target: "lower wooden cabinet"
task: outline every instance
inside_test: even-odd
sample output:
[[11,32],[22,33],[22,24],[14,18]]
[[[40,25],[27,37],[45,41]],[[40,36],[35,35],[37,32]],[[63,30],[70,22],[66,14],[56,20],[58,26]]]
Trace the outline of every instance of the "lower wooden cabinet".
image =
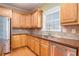
[[13,49],[17,48],[21,46],[20,36],[18,35],[13,35],[11,41],[11,45],[12,49]]
[[26,35],[13,35],[11,41],[11,48],[13,49],[25,46],[27,46],[27,40]]
[[35,37],[28,35],[28,47],[39,56],[41,55],[42,56],[49,56],[49,49],[50,49],[49,45],[49,41],[45,40]]
[[50,50],[49,45],[49,41],[43,40],[41,40],[41,45],[40,43],[41,47],[41,51],[40,49],[41,56],[49,56],[49,48]]
[[27,46],[34,52],[39,56],[76,56],[77,50],[78,49],[74,48],[68,47],[58,43],[52,42],[49,41],[42,38],[35,37],[30,35],[13,35],[11,41],[11,48],[13,49],[25,46]]
[[31,47],[31,39],[29,35],[27,35],[27,40],[28,38],[27,43],[27,45],[30,49]]
[[35,38],[34,45],[35,43],[34,47],[35,45],[34,52],[38,55],[40,55],[40,39],[39,38]]
[[35,48],[34,43],[34,37],[31,37],[31,43],[30,41],[31,46],[30,47],[33,52],[34,50],[34,46]]
[[27,40],[26,35],[20,35],[21,45],[22,46],[27,46]]

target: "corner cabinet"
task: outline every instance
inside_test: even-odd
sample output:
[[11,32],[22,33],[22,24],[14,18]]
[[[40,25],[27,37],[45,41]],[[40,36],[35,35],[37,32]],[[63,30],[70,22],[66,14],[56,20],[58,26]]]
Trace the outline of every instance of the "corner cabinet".
[[14,35],[12,35],[11,39],[12,37],[11,42],[11,49],[15,49],[21,47],[27,46],[27,36],[22,34],[23,35],[16,34]]
[[79,24],[79,16],[78,18],[79,14],[79,4],[75,3],[68,3],[64,4],[61,4],[60,14],[61,24],[64,25],[72,25]]
[[11,41],[11,48],[14,49],[19,48],[21,45],[20,36],[18,35],[13,35]]

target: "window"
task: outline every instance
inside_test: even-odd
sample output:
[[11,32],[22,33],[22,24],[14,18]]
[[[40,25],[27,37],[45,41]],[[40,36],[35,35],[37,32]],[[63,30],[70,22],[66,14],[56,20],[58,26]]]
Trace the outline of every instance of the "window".
[[49,10],[44,13],[45,19],[45,31],[61,31],[60,20],[60,14],[59,16],[60,8],[59,7],[55,7],[55,8]]

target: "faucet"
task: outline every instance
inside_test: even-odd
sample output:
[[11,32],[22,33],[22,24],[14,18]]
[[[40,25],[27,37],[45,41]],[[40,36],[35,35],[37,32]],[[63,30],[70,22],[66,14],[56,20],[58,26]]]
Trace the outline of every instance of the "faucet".
[[51,27],[49,23],[49,30],[48,35],[51,36],[51,32],[50,34],[51,30],[50,27]]

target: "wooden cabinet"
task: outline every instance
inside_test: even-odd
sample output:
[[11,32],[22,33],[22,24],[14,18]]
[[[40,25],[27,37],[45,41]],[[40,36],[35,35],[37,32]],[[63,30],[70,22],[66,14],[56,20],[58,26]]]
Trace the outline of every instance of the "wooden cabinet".
[[32,28],[32,23],[31,25],[32,19],[31,18],[31,14],[27,14],[26,16],[25,25],[26,28]]
[[19,21],[20,19],[20,28],[26,28],[26,15],[25,14],[21,14]]
[[27,40],[28,38],[27,45],[30,49],[31,45],[31,38],[28,34],[27,36]]
[[34,44],[35,48],[34,46],[34,52],[38,55],[40,55],[40,39],[39,38],[35,38]]
[[0,16],[3,16],[12,17],[12,10],[6,8],[0,7]]
[[49,56],[49,52],[50,46],[49,45],[49,41],[45,40],[35,37],[28,35],[28,47],[34,52],[38,55],[45,56]]
[[21,47],[27,46],[27,39],[26,35],[13,35],[11,41],[11,48],[13,49]]
[[31,36],[31,40],[30,44],[31,42],[31,47],[30,47],[33,52],[34,50],[34,46],[35,48],[34,44],[34,40],[35,38]]
[[21,46],[20,36],[18,35],[13,35],[11,41],[11,45],[12,49],[13,49],[17,48]]
[[49,56],[49,41],[43,40],[42,38],[41,43],[41,52],[40,50],[41,56]]
[[41,28],[42,26],[42,11],[40,10],[38,10],[33,13],[32,14],[32,28]]
[[20,35],[21,47],[27,46],[27,40],[26,35]]
[[40,42],[39,38],[38,38],[28,35],[28,47],[34,52],[38,55],[40,55]]
[[18,13],[13,11],[12,17],[12,21],[11,24],[12,22],[12,27],[15,28],[41,28],[42,26],[42,11],[39,10],[37,11],[32,14],[24,14]]
[[12,18],[11,22],[12,21],[11,23],[12,25],[12,28],[20,28],[20,24],[21,18],[21,14],[14,12],[13,11]]
[[76,3],[67,3],[65,4],[61,4],[60,14],[61,18],[60,16],[61,20],[61,24],[64,25],[69,25],[78,24],[78,4]]
[[12,28],[24,28],[22,29],[28,28],[32,28],[32,27],[31,24],[32,26],[31,21],[31,14],[23,14],[15,12],[13,12],[12,19]]
[[33,28],[37,27],[38,22],[36,21],[38,21],[37,16],[37,12],[34,12],[33,15],[32,22],[32,26]]

